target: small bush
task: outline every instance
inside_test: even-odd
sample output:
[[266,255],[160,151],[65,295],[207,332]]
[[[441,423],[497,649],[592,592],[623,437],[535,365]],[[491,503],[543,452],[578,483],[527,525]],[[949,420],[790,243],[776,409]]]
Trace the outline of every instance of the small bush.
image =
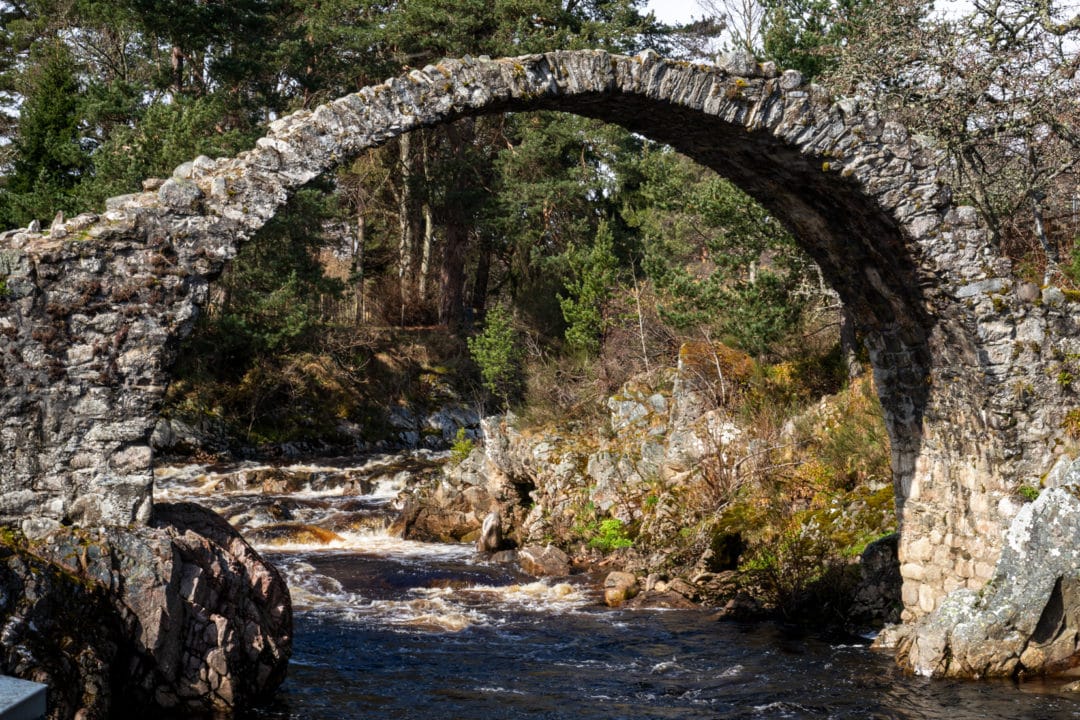
[[1026,502],[1032,502],[1039,496],[1040,492],[1039,488],[1025,484],[1018,487],[1016,493]]
[[459,464],[465,460],[472,452],[475,446],[474,441],[466,435],[466,431],[464,427],[459,427],[455,439],[450,451],[452,460],[455,464]]
[[589,541],[589,546],[606,553],[618,549],[631,547],[634,541],[628,537],[625,525],[622,521],[616,518],[608,518],[601,521],[595,526],[594,535]]

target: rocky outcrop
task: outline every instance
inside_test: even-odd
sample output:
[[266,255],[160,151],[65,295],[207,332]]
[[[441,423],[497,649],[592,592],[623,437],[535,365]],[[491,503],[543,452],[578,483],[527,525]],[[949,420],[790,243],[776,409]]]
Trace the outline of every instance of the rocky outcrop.
[[186,714],[229,711],[269,697],[283,679],[291,650],[292,618],[288,589],[281,577],[222,518],[194,504],[156,505],[155,527],[135,529],[61,530],[30,544],[13,541],[0,549],[0,616],[5,627],[1,671],[50,684],[51,718],[131,716],[162,708]]
[[1005,536],[1004,549],[990,581],[979,592],[963,588],[947,596],[939,608],[912,628],[903,628],[897,647],[898,662],[921,675],[956,677],[1024,677],[1036,675],[1080,675],[1080,544],[1080,462],[1053,477],[1054,487],[1046,489],[1017,513]]
[[469,538],[489,512],[498,511],[502,519],[502,534],[516,544],[543,543],[550,537],[564,544],[581,533],[581,526],[595,519],[613,518],[625,524],[641,523],[641,534],[659,539],[677,534],[684,519],[670,505],[653,502],[672,488],[696,483],[728,457],[732,463],[746,447],[742,429],[731,420],[729,404],[744,386],[754,365],[748,356],[720,345],[689,343],[682,349],[678,368],[661,371],[654,379],[631,381],[607,401],[608,424],[592,432],[517,429],[514,415],[490,417],[482,420],[483,444],[461,463],[451,466],[437,486],[413,498],[403,523],[407,538]]

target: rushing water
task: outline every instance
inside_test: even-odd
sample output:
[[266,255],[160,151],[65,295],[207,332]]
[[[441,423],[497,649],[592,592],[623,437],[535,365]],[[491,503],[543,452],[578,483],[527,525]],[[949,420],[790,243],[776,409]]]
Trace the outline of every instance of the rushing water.
[[233,470],[216,473],[195,466],[159,470],[159,499],[189,499],[210,505],[227,517],[283,572],[290,586],[296,613],[294,652],[287,679],[272,706],[251,712],[250,718],[312,720],[367,718],[596,718],[812,718],[966,720],[1080,718],[1080,701],[1046,686],[991,682],[932,681],[903,675],[888,656],[870,651],[865,644],[801,635],[772,624],[742,625],[714,621],[708,611],[662,610],[612,611],[601,606],[594,579],[536,581],[506,566],[478,562],[470,547],[413,543],[390,537],[385,529],[395,495],[410,480],[410,467],[399,458],[384,458],[346,472],[342,467],[302,468],[305,485],[287,494],[264,493],[239,480]]

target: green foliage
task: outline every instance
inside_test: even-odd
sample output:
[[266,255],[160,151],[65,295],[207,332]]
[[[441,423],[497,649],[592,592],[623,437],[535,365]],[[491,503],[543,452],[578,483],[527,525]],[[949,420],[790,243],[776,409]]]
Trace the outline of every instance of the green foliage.
[[451,455],[451,459],[454,464],[459,464],[465,460],[471,454],[475,447],[474,441],[466,435],[466,431],[464,427],[458,429],[450,451]]
[[467,340],[470,354],[480,370],[484,385],[492,395],[499,398],[507,405],[520,394],[523,381],[523,355],[519,336],[513,324],[513,318],[509,310],[503,305],[498,305],[489,311],[482,332]]
[[1033,502],[1039,496],[1040,492],[1039,488],[1027,484],[1019,486],[1016,491],[1017,495],[1022,498],[1026,502]]
[[592,535],[588,542],[589,546],[602,552],[608,553],[618,549],[627,548],[633,546],[633,541],[627,534],[627,529],[624,523],[616,518],[606,518],[597,523],[591,524],[587,530]]
[[613,293],[618,262],[614,254],[612,234],[606,222],[601,222],[594,243],[586,248],[577,248],[572,244],[566,253],[571,274],[566,284],[568,296],[559,295],[559,301],[567,326],[565,337],[569,347],[574,351],[586,357],[592,357],[598,353],[606,327],[604,308]]
[[8,286],[5,278],[0,278],[0,299],[7,297],[10,293],[10,290]]
[[862,13],[873,4],[867,0],[764,0],[765,13],[762,31],[763,48],[766,55],[782,68],[799,70],[807,80],[817,78],[835,66],[843,45],[862,20]]
[[644,247],[643,269],[661,294],[661,316],[681,331],[698,335],[706,333],[757,356],[775,355],[777,346],[800,327],[811,299],[801,289],[812,280],[810,264],[785,228],[767,211],[726,180],[706,172],[671,152],[652,150],[641,155],[632,171],[640,180],[634,191],[626,194],[623,213],[631,227],[640,230]]
[[152,104],[143,111],[136,124],[115,129],[94,155],[95,173],[80,186],[80,195],[89,206],[102,204],[105,198],[139,189],[142,179],[149,177],[169,177],[175,167],[200,155],[220,157],[233,155],[254,141],[253,133],[234,130],[221,131],[220,122],[226,108],[219,97],[179,98],[170,104]]

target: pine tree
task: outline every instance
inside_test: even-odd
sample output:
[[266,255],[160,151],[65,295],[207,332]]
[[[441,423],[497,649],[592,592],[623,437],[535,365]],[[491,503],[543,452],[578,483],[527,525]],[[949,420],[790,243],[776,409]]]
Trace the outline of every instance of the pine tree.
[[35,48],[30,59],[31,67],[26,74],[18,133],[14,143],[16,152],[12,173],[6,179],[4,190],[0,197],[0,220],[4,226],[24,225],[34,219],[49,221],[58,210],[70,214],[77,206],[72,191],[90,167],[90,157],[83,145],[80,125],[79,88],[73,56],[62,42],[55,40]]

